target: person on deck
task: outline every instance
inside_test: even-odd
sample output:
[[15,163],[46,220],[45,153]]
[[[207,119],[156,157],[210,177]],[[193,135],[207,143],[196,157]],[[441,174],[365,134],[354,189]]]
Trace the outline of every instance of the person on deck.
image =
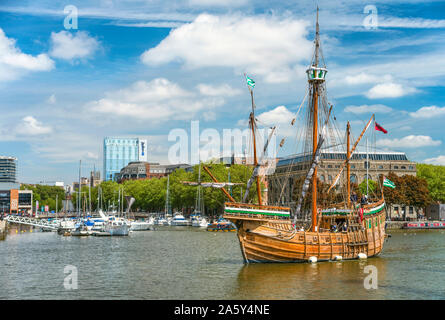
[[354,192],[353,191],[350,197],[351,202],[355,203],[356,201],[357,203],[357,194]]
[[361,200],[361,204],[363,207],[366,203],[367,205],[367,199],[365,195],[362,195]]

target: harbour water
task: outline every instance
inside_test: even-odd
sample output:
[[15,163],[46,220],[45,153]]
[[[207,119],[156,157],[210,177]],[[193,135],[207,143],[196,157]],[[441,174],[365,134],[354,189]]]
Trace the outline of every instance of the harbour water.
[[[360,261],[327,262],[314,264],[258,264],[244,265],[235,233],[215,233],[192,227],[160,227],[157,231],[133,232],[127,237],[64,237],[52,232],[29,232],[9,233],[5,241],[0,241],[0,299],[445,299],[445,231],[441,230],[416,232],[394,231],[385,245],[383,253],[378,257]],[[69,264],[78,269],[78,289],[67,290],[64,286],[64,269]],[[367,275],[364,271],[366,265],[374,265],[377,269],[378,289],[365,289],[364,280]]]

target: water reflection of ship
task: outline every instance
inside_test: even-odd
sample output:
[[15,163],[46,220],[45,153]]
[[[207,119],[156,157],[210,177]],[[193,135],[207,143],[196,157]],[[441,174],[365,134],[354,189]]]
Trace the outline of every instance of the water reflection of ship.
[[[379,257],[367,260],[356,260],[318,264],[308,264],[304,263],[294,264],[277,264],[273,263],[267,264],[245,264],[240,270],[237,277],[239,297],[233,298],[254,299],[333,299],[349,299],[353,296],[357,299],[385,299],[387,291],[385,289],[386,267],[387,261]],[[366,266],[375,266],[377,271],[377,278],[378,290],[367,290],[364,286],[364,280],[370,273],[364,273]]]

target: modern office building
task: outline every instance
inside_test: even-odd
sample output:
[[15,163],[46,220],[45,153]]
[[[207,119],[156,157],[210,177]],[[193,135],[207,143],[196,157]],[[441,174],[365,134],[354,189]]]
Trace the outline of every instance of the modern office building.
[[16,183],[17,181],[17,158],[6,156],[0,156],[0,183]]
[[115,180],[115,175],[119,173],[121,169],[131,162],[138,161],[147,161],[147,140],[136,138],[106,137],[104,138],[103,153],[103,181]]
[[32,211],[33,195],[32,190],[26,190],[10,189],[8,190],[0,190],[0,213],[5,214],[18,214],[18,213],[31,215]]
[[115,175],[115,181],[120,182],[127,180],[141,180],[146,179],[159,178],[167,176],[175,170],[180,169],[191,170],[193,166],[186,164],[162,165],[158,163],[152,163],[141,161],[131,162],[128,165],[121,169],[120,173]]

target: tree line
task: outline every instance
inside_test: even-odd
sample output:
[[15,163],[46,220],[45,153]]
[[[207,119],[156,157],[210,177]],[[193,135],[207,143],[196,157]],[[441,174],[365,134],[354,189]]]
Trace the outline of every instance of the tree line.
[[[163,212],[166,206],[167,190],[167,177],[142,180],[128,180],[119,184],[114,181],[105,181],[95,187],[81,186],[81,209],[88,211],[90,202],[92,211],[120,208],[119,194],[136,198],[131,211],[156,212]],[[190,172],[180,168],[169,175],[169,202],[171,210],[193,210],[196,204],[197,186],[184,185],[184,182],[197,182],[199,178],[199,165],[195,165]],[[241,201],[245,191],[246,184],[252,173],[253,167],[244,165],[233,165],[229,167],[223,164],[207,163],[206,165],[219,182],[231,182],[240,184],[225,188],[237,201]],[[65,197],[63,188],[58,187],[38,185],[24,185],[20,188],[33,190],[34,199],[39,201],[39,205],[48,205],[50,211],[56,208],[56,194],[58,194],[58,210],[62,210],[62,201]],[[221,214],[226,197],[220,189],[214,188],[202,188],[202,194],[206,214]],[[250,188],[249,201],[257,201],[256,184]],[[79,193],[77,189],[70,196],[75,209],[77,210]],[[201,182],[207,182],[213,181],[205,171],[201,169]],[[124,199],[124,211],[128,207]]]
[[[417,177],[409,175],[399,176],[391,172],[386,177],[396,184],[396,189],[383,187],[385,201],[389,205],[394,204],[424,208],[434,202],[445,202],[445,167],[422,164],[417,164]],[[133,211],[155,212],[163,212],[166,205],[167,177],[142,180],[127,180],[120,184],[113,181],[102,182],[99,186],[91,188],[91,202],[92,210],[117,208],[119,204],[119,193],[122,192],[124,196],[131,196],[136,200],[132,208]],[[179,169],[170,174],[170,184],[169,191],[170,206],[173,210],[192,209],[196,206],[197,187],[184,184],[185,181],[198,182],[199,166],[195,165],[191,171]],[[208,163],[207,165],[215,177],[221,182],[232,182],[241,184],[226,188],[237,201],[241,201],[246,188],[246,184],[252,173],[253,167],[244,165],[233,165],[229,167],[223,164]],[[23,184],[20,189],[33,190],[33,199],[39,201],[40,206],[48,205],[50,211],[56,209],[56,197],[58,201],[57,208],[62,210],[62,201],[65,197],[64,191],[61,187]],[[203,200],[206,214],[221,214],[226,197],[221,190],[214,188],[203,188]],[[326,193],[330,185],[318,180],[318,203],[322,206],[346,201],[345,190],[338,186],[335,192]],[[371,199],[380,199],[383,176],[380,176],[378,181],[368,180],[368,191]],[[90,191],[87,185],[81,187],[81,209],[88,209],[90,201]],[[359,185],[351,183],[351,191],[357,194],[358,200],[366,191],[366,181]],[[294,189],[293,200],[298,201],[304,177],[294,180]],[[249,202],[257,203],[256,184],[252,184],[249,194]],[[308,192],[303,203],[303,209],[309,209],[312,194]],[[71,194],[71,200],[77,211],[78,191]],[[202,169],[201,181],[206,182],[213,181]],[[126,209],[126,201],[123,208]]]

